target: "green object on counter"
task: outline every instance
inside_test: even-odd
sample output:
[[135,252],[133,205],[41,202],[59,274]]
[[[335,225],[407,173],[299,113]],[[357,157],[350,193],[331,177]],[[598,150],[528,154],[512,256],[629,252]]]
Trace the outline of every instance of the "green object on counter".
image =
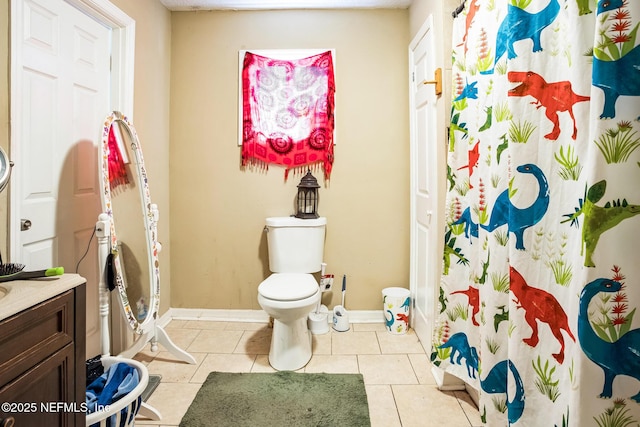
[[48,269],[33,271],[19,271],[15,273],[11,274],[5,275],[0,276],[0,282],[5,282],[15,280],[23,280],[36,278],[49,277],[59,276],[64,274],[64,267],[54,267]]

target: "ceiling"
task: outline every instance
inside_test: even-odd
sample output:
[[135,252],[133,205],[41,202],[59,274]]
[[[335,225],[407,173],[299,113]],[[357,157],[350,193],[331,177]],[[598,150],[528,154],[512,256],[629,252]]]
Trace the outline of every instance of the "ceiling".
[[369,8],[404,9],[409,7],[413,0],[159,0],[163,5],[172,11],[216,10],[262,10],[285,9],[318,9]]

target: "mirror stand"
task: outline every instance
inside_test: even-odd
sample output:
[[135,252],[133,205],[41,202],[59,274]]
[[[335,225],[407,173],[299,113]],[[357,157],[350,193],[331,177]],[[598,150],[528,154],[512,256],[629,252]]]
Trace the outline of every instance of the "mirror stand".
[[[162,326],[158,325],[154,314],[139,326],[139,336],[135,343],[127,349],[121,352],[118,356],[128,358],[132,358],[145,347],[147,343],[151,343],[151,352],[158,352],[158,343],[180,360],[192,364],[196,364],[195,358],[187,352],[177,346],[170,338]],[[103,282],[100,287],[100,306],[101,326],[103,331],[108,331],[109,303],[109,292],[107,284],[104,278],[104,270],[109,252],[109,215],[105,213],[101,213],[96,228],[98,235],[99,257],[99,264],[102,269],[101,276]],[[109,355],[110,349],[110,338],[108,332],[102,334],[102,349],[103,355]],[[154,215],[157,219],[157,206],[152,203],[151,208]],[[161,249],[161,245],[157,243],[158,253]]]
[[165,349],[174,355],[179,360],[192,364],[196,364],[195,359],[191,355],[174,344],[169,337],[165,330],[154,321],[149,323],[148,328],[143,327],[143,333],[130,348],[120,353],[119,356],[128,358],[132,358],[149,343],[151,344],[151,352],[158,352],[158,343],[162,345]]

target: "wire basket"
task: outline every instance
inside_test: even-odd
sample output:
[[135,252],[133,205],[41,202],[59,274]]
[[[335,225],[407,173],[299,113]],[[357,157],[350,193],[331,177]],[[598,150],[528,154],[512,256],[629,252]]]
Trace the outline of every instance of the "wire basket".
[[[111,425],[128,427],[134,425],[134,420],[141,406],[141,394],[146,389],[149,379],[148,369],[141,363],[135,360],[131,359],[113,356],[102,356],[101,361],[105,371],[112,365],[116,363],[125,363],[133,367],[137,370],[139,377],[139,384],[129,393],[109,406],[107,410],[97,411],[86,416],[86,426],[98,425],[101,427],[107,426],[107,419],[112,416],[115,416]],[[126,420],[121,424],[123,419]]]

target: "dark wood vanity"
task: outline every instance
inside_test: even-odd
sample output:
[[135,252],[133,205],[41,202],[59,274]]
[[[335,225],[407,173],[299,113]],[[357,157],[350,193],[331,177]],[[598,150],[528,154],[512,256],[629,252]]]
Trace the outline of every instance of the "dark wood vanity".
[[65,275],[55,280],[37,280],[0,283],[6,294],[0,301],[0,373],[0,418],[14,417],[16,427],[27,426],[85,426],[85,394],[86,384],[85,353],[86,337],[85,333],[86,287],[84,279],[76,275]]

